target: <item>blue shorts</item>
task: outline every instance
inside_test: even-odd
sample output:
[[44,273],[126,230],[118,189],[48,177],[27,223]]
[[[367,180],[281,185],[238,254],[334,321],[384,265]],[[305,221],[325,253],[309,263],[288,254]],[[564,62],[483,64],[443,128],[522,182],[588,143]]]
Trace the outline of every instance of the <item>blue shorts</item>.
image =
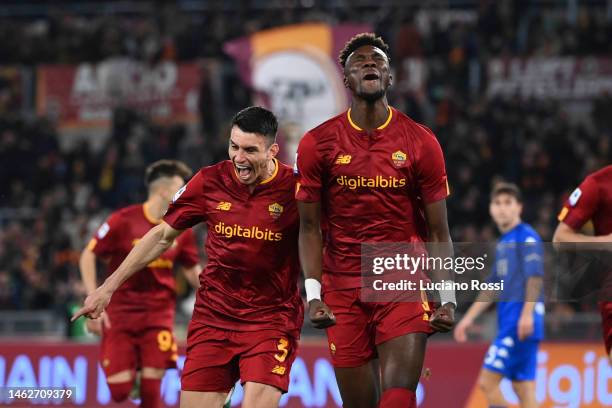
[[535,381],[537,361],[537,356],[539,345],[539,340],[532,340],[520,341],[516,338],[512,336],[507,336],[503,337],[497,337],[488,349],[484,362],[483,367],[491,371],[499,373],[512,381]]

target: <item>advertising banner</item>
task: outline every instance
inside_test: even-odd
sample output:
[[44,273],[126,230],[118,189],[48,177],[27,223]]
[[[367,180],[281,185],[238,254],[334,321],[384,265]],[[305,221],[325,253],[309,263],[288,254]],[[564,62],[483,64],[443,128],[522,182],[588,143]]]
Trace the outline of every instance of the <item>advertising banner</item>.
[[195,122],[197,118],[197,102],[200,77],[197,64],[167,61],[154,65],[149,65],[125,58],[109,59],[96,64],[85,63],[77,65],[52,65],[40,66],[37,71],[37,115],[48,115],[57,118],[60,129],[109,126],[113,108],[122,107],[131,108],[148,115],[158,123],[179,123]]
[[[97,361],[98,347],[94,344],[28,342],[0,343],[0,406],[21,407],[31,406],[82,407],[92,408],[109,406],[136,407],[138,403],[130,400],[120,405],[113,403],[101,369]],[[536,388],[537,399],[541,407],[604,407],[612,405],[612,372],[601,344],[543,344],[538,357]],[[430,408],[449,407],[487,408],[486,401],[477,386],[478,374],[487,350],[486,344],[460,344],[441,342],[430,342],[424,367],[429,374],[422,377],[417,392],[418,407]],[[282,397],[281,406],[290,408],[305,407],[341,407],[341,400],[330,361],[326,343],[320,340],[312,341],[304,340],[299,355],[292,368],[289,392]],[[180,378],[177,370],[169,370],[162,383],[162,399],[166,407],[178,407],[180,391]],[[64,399],[49,397],[34,399],[15,398],[15,390],[27,389],[64,390]],[[516,407],[517,400],[508,381],[504,380],[501,387],[510,407]],[[242,400],[242,389],[238,386],[232,398],[232,406],[239,407]],[[184,348],[178,360],[180,368],[184,362]],[[8,393],[11,389],[13,393],[12,398]]]

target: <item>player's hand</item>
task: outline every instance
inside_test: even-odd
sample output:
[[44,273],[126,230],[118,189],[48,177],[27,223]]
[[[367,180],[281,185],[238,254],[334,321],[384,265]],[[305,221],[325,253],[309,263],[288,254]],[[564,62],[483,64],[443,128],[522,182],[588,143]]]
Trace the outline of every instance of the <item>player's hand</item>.
[[91,319],[96,319],[100,317],[110,301],[112,292],[107,291],[103,284],[93,292],[88,295],[84,302],[84,305],[71,317],[71,322],[73,322],[81,316],[85,316]]
[[467,334],[468,330],[472,327],[473,323],[470,319],[463,318],[457,325],[454,330],[453,336],[456,341],[462,343],[467,341]]
[[336,319],[333,313],[330,309],[325,303],[318,299],[314,299],[309,302],[309,317],[312,324],[314,328],[321,329],[327,328],[332,326],[336,324]]
[[102,328],[106,329],[110,329],[111,325],[110,320],[106,312],[102,312],[101,316],[96,319],[88,319],[86,322],[86,327],[89,332],[96,335],[101,336],[102,334]]
[[437,308],[430,320],[430,326],[437,331],[442,332],[448,332],[453,328],[454,324],[454,317],[455,305],[452,303],[446,303],[446,304]]
[[518,337],[521,342],[533,334],[534,330],[534,321],[532,313],[522,313],[518,323]]

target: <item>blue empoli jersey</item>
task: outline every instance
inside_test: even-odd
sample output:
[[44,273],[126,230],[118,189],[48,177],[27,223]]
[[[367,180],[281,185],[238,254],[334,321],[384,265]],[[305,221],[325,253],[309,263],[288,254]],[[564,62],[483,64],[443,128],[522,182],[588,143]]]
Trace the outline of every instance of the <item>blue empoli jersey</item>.
[[[495,264],[489,281],[494,282],[504,281],[504,289],[500,294],[497,306],[498,322],[498,336],[508,336],[517,337],[517,327],[520,317],[525,297],[526,283],[529,277],[534,276],[543,277],[543,251],[541,239],[532,227],[525,223],[521,223],[501,237],[497,245]],[[534,333],[529,339],[542,339],[544,332],[544,313],[543,294],[541,290],[534,312]]]

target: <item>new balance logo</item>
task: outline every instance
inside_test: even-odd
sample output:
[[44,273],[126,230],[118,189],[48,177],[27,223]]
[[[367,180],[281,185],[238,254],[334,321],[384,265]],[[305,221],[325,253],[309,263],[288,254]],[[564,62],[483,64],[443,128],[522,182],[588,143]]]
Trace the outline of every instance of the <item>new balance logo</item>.
[[229,202],[221,202],[217,205],[216,209],[225,211],[229,211],[231,207],[232,204]]
[[344,164],[349,164],[351,161],[352,156],[350,155],[339,155],[335,163],[337,164],[341,164],[346,165]]
[[284,375],[286,371],[286,367],[278,365],[277,365],[272,369],[272,373],[279,375]]

